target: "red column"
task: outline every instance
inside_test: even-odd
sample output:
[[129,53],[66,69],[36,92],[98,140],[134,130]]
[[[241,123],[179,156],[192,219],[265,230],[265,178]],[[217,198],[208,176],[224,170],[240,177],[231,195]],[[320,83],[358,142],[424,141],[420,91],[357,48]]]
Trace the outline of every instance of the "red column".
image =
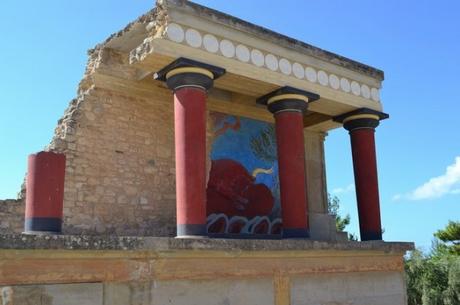
[[374,128],[358,128],[350,131],[351,142],[353,162],[357,201],[360,227],[361,240],[382,240],[382,234],[379,198],[378,181],[375,146],[374,133]]
[[213,81],[225,73],[224,69],[185,58],[179,58],[154,74],[155,79],[166,82],[167,86],[174,91],[175,141],[176,181],[176,193],[177,237],[207,236],[206,225],[207,220],[206,213],[206,100],[207,92],[213,85]]
[[303,118],[308,106],[309,102],[319,99],[319,95],[292,87],[286,86],[280,88],[257,99],[257,103],[267,105],[268,110],[274,114],[275,120],[278,160],[280,187],[283,234],[283,238],[306,238],[310,236],[308,218],[308,210],[307,195],[305,153],[303,127]]
[[382,234],[379,197],[377,167],[376,160],[375,141],[374,137],[375,129],[379,124],[380,120],[386,119],[390,116],[385,113],[366,108],[362,108],[333,118],[336,122],[343,123],[344,128],[349,131],[350,135],[352,152],[355,182],[358,210],[361,240],[382,240]]
[[66,160],[65,155],[52,152],[40,152],[36,154],[31,154],[28,158],[28,171],[26,179],[26,199],[25,222],[25,233],[60,233],[63,214],[63,202],[64,188],[65,166]]
[[206,235],[206,133],[206,94],[205,90],[194,87],[184,87],[175,91],[174,96],[175,128],[176,179],[177,209],[177,236]]
[[282,209],[283,227],[283,237],[309,237],[307,211],[307,203],[306,182],[304,141],[303,130],[303,119],[302,112],[298,111],[283,111],[275,113],[278,158],[280,187]]

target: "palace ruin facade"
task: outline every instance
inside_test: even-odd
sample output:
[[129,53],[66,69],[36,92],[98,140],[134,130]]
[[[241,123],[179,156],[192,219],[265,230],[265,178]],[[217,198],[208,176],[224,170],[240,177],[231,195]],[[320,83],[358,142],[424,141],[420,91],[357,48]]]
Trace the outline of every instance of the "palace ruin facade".
[[[382,71],[188,1],[159,0],[155,8],[89,52],[89,61],[76,98],[68,106],[46,151],[30,155],[25,200],[0,202],[0,286],[3,290],[3,304],[25,304],[33,298],[50,304],[118,304],[406,304],[402,256],[412,243],[382,242],[374,132],[380,121],[387,118],[379,94],[384,76]],[[361,242],[349,241],[345,232],[337,232],[334,217],[329,215],[325,171],[324,142],[327,131],[342,127],[350,133],[360,225]]]

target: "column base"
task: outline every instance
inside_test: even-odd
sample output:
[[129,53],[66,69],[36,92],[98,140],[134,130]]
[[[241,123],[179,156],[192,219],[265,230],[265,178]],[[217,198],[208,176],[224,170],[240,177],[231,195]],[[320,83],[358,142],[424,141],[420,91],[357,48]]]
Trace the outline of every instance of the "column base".
[[61,232],[45,231],[25,231],[20,234],[27,235],[42,235],[40,236],[49,235],[59,235],[63,234]]
[[207,233],[206,226],[205,224],[178,224],[177,227],[177,236],[175,237],[182,238],[192,238],[203,237],[207,237]]
[[182,236],[176,236],[175,239],[197,239],[199,240],[207,239],[211,238],[208,236],[192,235],[184,235]]
[[361,238],[361,241],[380,240],[382,240],[382,233],[380,232],[361,232],[360,234]]
[[283,230],[282,237],[285,238],[310,238],[310,233],[308,229],[298,228],[284,228]]
[[62,231],[62,218],[46,217],[33,217],[25,219],[24,234],[60,234]]

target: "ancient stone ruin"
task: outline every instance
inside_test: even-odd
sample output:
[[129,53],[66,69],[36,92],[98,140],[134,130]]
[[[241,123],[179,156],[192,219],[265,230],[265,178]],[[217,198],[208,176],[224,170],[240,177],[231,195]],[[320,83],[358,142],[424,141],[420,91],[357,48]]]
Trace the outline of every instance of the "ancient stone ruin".
[[[389,118],[382,108],[379,93],[384,76],[382,71],[188,1],[158,0],[155,8],[89,51],[89,61],[75,99],[70,102],[46,151],[29,155],[26,182],[20,199],[0,201],[0,287],[2,304],[87,304],[95,305],[162,304],[406,304],[402,257],[414,244],[382,241],[374,133],[381,120]],[[342,128],[350,134],[359,216],[361,241],[348,241],[346,232],[337,232],[334,215],[329,215],[325,172],[324,141],[329,129]]]

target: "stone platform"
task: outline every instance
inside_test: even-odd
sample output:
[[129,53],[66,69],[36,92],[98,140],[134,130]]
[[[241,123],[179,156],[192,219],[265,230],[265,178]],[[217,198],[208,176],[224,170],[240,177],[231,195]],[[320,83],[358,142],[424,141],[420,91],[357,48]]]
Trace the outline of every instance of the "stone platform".
[[413,243],[387,242],[322,242],[307,240],[241,240],[219,239],[183,239],[152,237],[76,236],[42,236],[13,234],[0,236],[0,284],[3,294],[3,304],[30,304],[35,300],[41,304],[67,305],[78,304],[104,305],[155,304],[272,304],[276,305],[299,304],[404,304],[405,298],[402,257],[406,251],[413,249]]
[[359,242],[355,241],[337,242],[324,242],[305,239],[286,239],[280,240],[266,239],[237,239],[193,238],[189,239],[183,238],[155,237],[120,236],[78,235],[37,235],[15,234],[2,234],[0,238],[0,251],[11,250],[57,250],[130,251],[144,251],[165,252],[185,250],[204,251],[235,251],[239,252],[244,251],[315,251],[379,251],[385,253],[401,253],[413,249],[413,242],[396,242],[374,241]]

